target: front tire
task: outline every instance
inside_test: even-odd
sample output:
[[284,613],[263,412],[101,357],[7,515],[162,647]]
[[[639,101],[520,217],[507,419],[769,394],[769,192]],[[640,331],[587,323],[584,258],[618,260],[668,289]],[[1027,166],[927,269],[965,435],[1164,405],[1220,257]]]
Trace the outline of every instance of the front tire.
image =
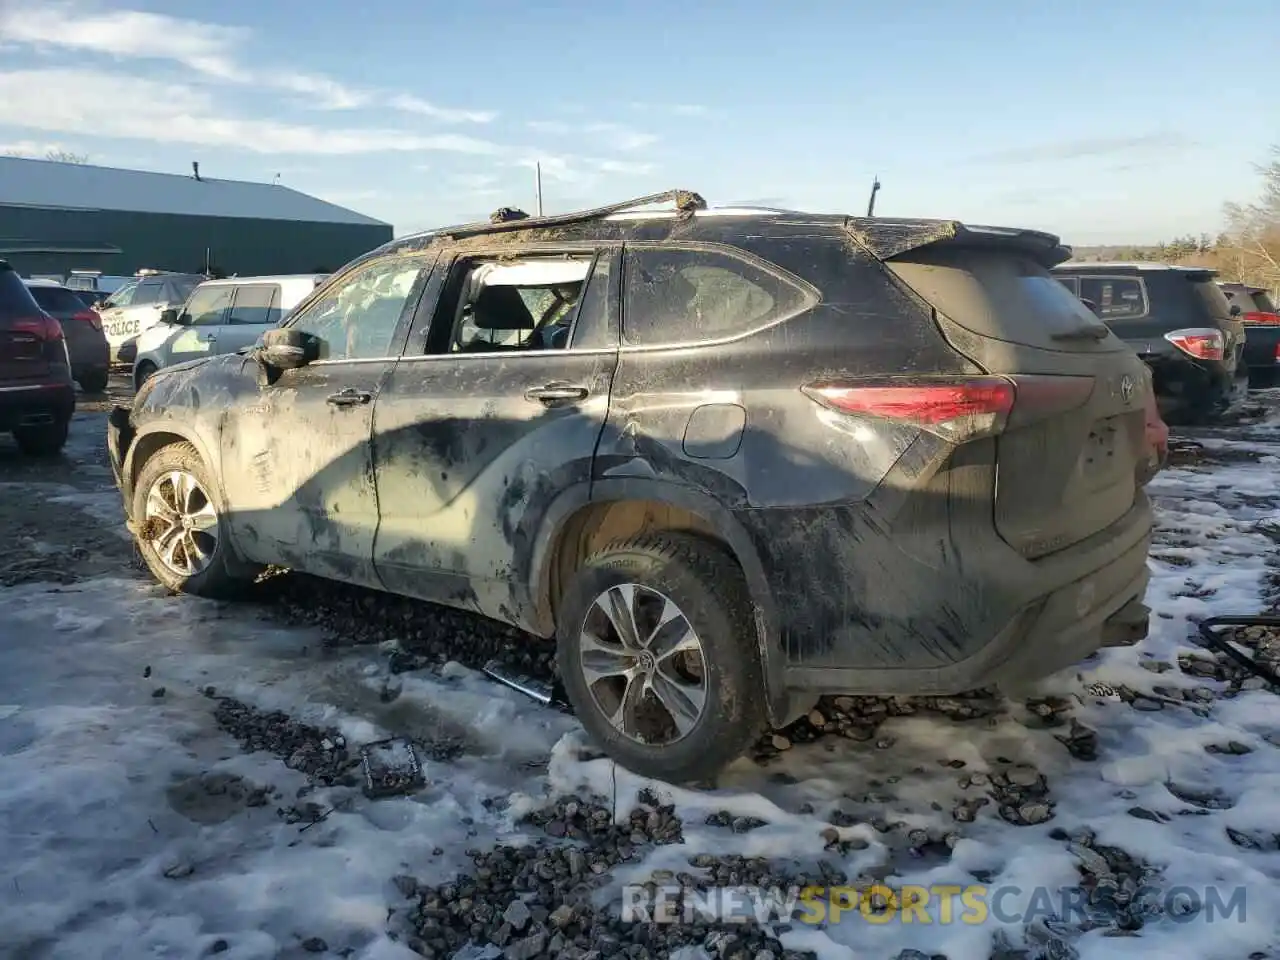
[[747,750],[766,726],[763,677],[747,586],[738,565],[721,546],[687,533],[660,533],[617,542],[590,557],[573,577],[560,603],[557,620],[558,668],[568,698],[587,732],[617,763],[643,776],[675,782],[708,781]]
[[36,457],[53,457],[60,453],[67,442],[69,431],[69,419],[62,419],[51,424],[36,426],[17,427],[12,432],[15,441],[21,451],[26,455]]
[[211,493],[215,489],[209,471],[192,444],[179,443],[164,447],[151,456],[140,469],[134,488],[132,516],[137,526],[136,540],[144,561],[157,580],[171,590],[208,598],[225,599],[236,595],[250,582],[231,573],[227,523]]

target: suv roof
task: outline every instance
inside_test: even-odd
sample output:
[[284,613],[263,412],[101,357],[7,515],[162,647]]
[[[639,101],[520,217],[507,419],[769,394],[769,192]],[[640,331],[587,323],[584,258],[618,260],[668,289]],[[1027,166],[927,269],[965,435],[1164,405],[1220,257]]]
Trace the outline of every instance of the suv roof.
[[[814,224],[844,225],[874,257],[883,260],[929,245],[959,241],[970,246],[988,241],[999,244],[1016,243],[1047,267],[1068,260],[1072,251],[1055,235],[1035,230],[963,223],[955,220],[858,217],[841,214],[820,214],[763,207],[709,207],[701,195],[689,190],[677,189],[589,209],[557,215],[534,217],[508,207],[496,211],[487,222],[470,223],[429,230],[392,240],[369,254],[422,248],[437,240],[457,240],[515,232],[559,228],[557,238],[569,241],[597,237],[600,224],[610,224],[624,240],[630,224],[635,234],[663,219],[678,222],[707,218],[740,220],[743,235],[752,233],[758,225],[769,222],[796,227]],[[669,209],[651,209],[659,204],[670,204]]]
[[1212,268],[1169,264],[1156,262],[1138,261],[1113,261],[1109,262],[1065,262],[1053,267],[1056,272],[1083,273],[1101,271],[1145,272],[1152,271],[1182,272],[1188,274],[1201,274],[1207,277],[1216,277],[1218,272]]
[[309,281],[316,282],[330,275],[323,273],[307,273],[307,274],[243,276],[230,277],[203,281],[200,286],[270,283],[280,283],[294,281]]
[[39,278],[26,278],[22,281],[29,287],[64,287],[64,284],[51,280]]

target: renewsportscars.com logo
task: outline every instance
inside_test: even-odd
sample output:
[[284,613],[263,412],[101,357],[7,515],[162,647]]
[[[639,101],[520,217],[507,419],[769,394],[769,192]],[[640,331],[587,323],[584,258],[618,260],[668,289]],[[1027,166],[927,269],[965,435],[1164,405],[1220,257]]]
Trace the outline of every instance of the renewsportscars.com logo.
[[966,885],[903,886],[896,889],[887,886],[719,887],[700,889],[645,884],[624,886],[621,918],[626,922],[669,924],[708,922],[802,923],[820,925],[855,920],[875,924],[905,923],[978,925],[993,919],[1002,924],[1033,922],[1038,919],[1080,923],[1114,918],[1121,903],[1139,905],[1144,914],[1165,916],[1177,922],[1246,920],[1247,896],[1245,887],[1144,887],[1099,896],[1079,887],[1066,888]]

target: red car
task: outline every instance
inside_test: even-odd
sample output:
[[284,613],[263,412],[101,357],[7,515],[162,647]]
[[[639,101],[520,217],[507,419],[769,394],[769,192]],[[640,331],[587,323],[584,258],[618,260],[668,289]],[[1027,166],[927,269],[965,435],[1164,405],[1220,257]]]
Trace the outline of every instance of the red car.
[[11,432],[20,449],[28,455],[49,456],[57,454],[66,442],[69,424],[75,408],[75,394],[66,340],[60,322],[39,307],[28,288],[6,261],[0,259],[0,431]]

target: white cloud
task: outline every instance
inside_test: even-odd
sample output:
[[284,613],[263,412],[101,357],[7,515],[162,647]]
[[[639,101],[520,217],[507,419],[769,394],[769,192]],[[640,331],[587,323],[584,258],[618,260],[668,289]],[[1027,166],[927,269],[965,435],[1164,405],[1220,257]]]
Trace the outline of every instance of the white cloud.
[[487,123],[496,118],[497,114],[489,111],[474,111],[440,107],[413,95],[399,93],[391,98],[389,105],[400,111],[422,115],[445,121],[463,121],[475,123]]
[[592,122],[580,124],[574,124],[562,121],[529,121],[526,125],[530,129],[540,133],[558,136],[571,136],[582,133],[604,141],[609,148],[622,151],[630,151],[639,149],[657,142],[659,138],[655,135],[635,130],[626,126],[612,122]]
[[[47,69],[0,73],[0,123],[50,132],[81,132],[92,129],[97,135],[152,140],[161,137],[170,142],[227,147],[267,154],[346,155],[386,151],[409,152],[443,151],[482,155],[502,152],[496,143],[457,134],[420,135],[393,129],[332,128],[229,115],[218,110],[208,93],[188,86],[87,69]],[[30,97],[32,89],[41,91],[39,99]]]
[[595,158],[570,155],[549,155],[526,152],[512,161],[514,165],[529,169],[540,165],[544,179],[564,184],[587,187],[597,184],[607,175],[642,175],[652,172],[655,168],[653,164],[634,161]]
[[52,152],[59,152],[65,149],[62,144],[51,142],[39,142],[31,140],[21,140],[16,142],[4,143],[0,142],[0,156],[32,158],[42,158]]
[[177,63],[206,78],[226,83],[261,86],[302,97],[313,108],[342,111],[376,104],[446,122],[488,123],[497,115],[491,112],[442,108],[409,93],[392,93],[358,89],[330,77],[283,69],[253,69],[235,55],[253,38],[247,29],[135,10],[99,11],[73,3],[44,0],[9,0],[0,3],[0,39],[41,48],[57,48],[99,54],[120,60],[137,59],[164,60]]

